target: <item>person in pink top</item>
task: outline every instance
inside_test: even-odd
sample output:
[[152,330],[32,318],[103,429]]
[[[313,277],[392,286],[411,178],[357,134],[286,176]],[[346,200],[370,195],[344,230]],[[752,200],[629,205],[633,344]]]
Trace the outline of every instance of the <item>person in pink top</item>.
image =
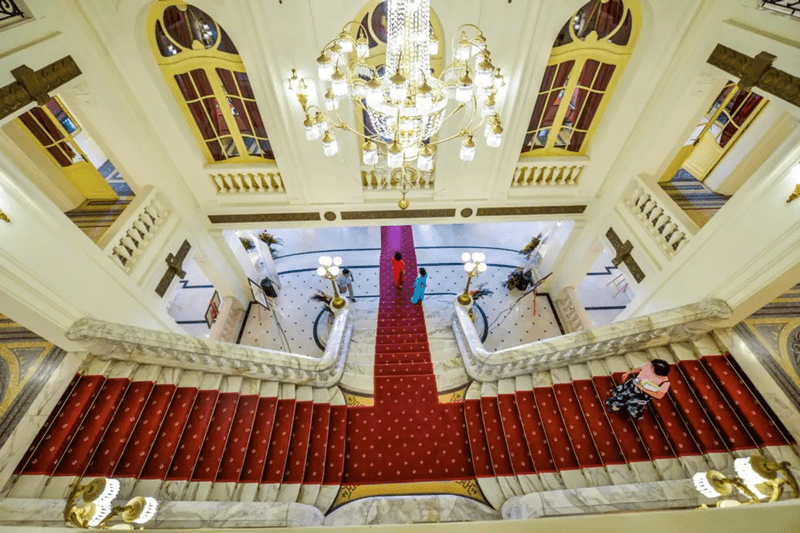
[[[604,401],[610,412],[616,412],[624,409],[633,419],[640,419],[644,410],[652,399],[661,399],[667,393],[670,384],[668,378],[671,366],[665,360],[655,359],[640,367],[630,371],[622,375],[623,383],[612,389],[610,397]],[[628,379],[633,375],[633,379]]]

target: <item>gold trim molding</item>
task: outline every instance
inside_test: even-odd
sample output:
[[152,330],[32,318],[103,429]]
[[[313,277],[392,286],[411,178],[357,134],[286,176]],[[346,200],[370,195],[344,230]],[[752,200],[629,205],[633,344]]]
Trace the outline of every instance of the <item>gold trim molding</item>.
[[708,63],[740,79],[739,85],[744,88],[757,87],[795,106],[800,107],[800,78],[770,66],[775,57],[765,52],[759,53],[756,57],[752,57],[717,43],[717,45],[707,60]]
[[271,213],[249,214],[210,215],[207,216],[212,224],[226,224],[241,223],[264,222],[281,222],[304,221],[316,221],[321,220],[319,212],[306,212],[304,213]]
[[386,219],[421,218],[434,218],[455,217],[456,209],[420,209],[418,210],[391,210],[369,211],[347,211],[341,212],[341,220],[363,220]]
[[36,71],[25,65],[19,67],[10,71],[16,81],[0,88],[0,120],[34,101],[40,105],[44,105],[50,98],[48,93],[81,74],[81,71],[71,56],[66,56]]
[[586,210],[586,205],[577,205],[573,206],[536,206],[477,208],[477,216],[511,216],[534,215],[571,214],[581,214]]

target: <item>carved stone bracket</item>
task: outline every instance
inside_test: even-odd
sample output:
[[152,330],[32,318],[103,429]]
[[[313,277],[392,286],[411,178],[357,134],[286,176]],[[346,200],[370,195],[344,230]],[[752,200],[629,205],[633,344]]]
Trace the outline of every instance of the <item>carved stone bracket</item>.
[[775,57],[765,52],[761,52],[754,58],[725,46],[718,44],[707,60],[708,63],[740,79],[739,85],[744,88],[757,87],[795,106],[800,107],[800,78],[770,66]]
[[309,385],[317,387],[331,387],[341,379],[349,348],[354,323],[347,309],[338,312],[332,326],[325,352],[321,358],[203,339],[106,322],[88,318],[79,319],[66,333],[67,338],[83,344],[88,352],[98,357],[193,370],[208,371],[210,367],[216,372],[226,375],[239,375],[258,379]]
[[478,381],[492,381],[541,371],[610,356],[699,337],[712,329],[721,321],[731,317],[732,311],[724,301],[716,299],[707,299],[700,302],[611,324],[591,330],[578,332],[490,353],[486,351],[480,341],[476,330],[466,311],[456,304],[452,325],[455,338],[461,352],[466,370],[470,377]]
[[34,101],[40,105],[44,105],[51,97],[47,94],[82,73],[71,56],[66,56],[36,71],[25,65],[19,67],[11,71],[16,81],[10,84],[0,88],[0,120]]

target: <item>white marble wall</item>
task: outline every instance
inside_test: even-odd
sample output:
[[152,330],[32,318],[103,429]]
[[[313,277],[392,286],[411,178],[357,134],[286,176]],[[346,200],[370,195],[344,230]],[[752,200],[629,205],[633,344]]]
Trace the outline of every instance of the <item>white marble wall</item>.
[[426,523],[499,520],[501,515],[489,507],[476,501],[452,495],[433,495],[429,496],[395,497],[377,497],[361,499],[343,506],[326,516],[323,525],[337,527],[357,525],[370,525]]
[[525,519],[546,517],[617,512],[688,508],[696,507],[702,504],[713,505],[716,501],[704,497],[695,489],[690,479],[635,484],[560,490],[530,494],[509,499],[502,507],[501,512],[504,519]]

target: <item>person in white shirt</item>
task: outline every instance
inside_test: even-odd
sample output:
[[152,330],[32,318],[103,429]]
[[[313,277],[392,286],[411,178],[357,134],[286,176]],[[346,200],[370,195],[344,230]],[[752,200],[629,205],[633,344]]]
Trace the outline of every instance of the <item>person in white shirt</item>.
[[340,272],[335,279],[336,284],[339,291],[340,295],[344,295],[345,291],[348,291],[349,295],[349,299],[353,302],[357,301],[355,300],[353,292],[353,286],[354,278],[348,268],[343,268]]

